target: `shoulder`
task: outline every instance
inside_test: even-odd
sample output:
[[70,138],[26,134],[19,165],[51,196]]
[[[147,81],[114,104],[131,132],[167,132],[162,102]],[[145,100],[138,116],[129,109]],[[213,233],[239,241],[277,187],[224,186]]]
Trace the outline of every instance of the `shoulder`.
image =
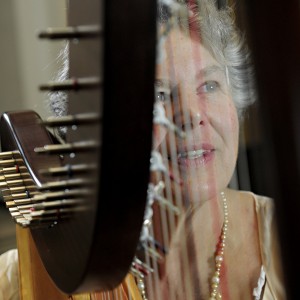
[[273,199],[269,197],[258,195],[252,192],[240,191],[241,199],[246,199],[246,200],[254,202],[255,211],[258,227],[259,234],[261,243],[269,245],[269,241],[273,239],[277,239],[277,233],[275,213],[275,208]]
[[250,201],[254,201],[256,212],[258,216],[258,217],[267,218],[272,218],[274,214],[274,202],[272,198],[266,196],[258,195],[252,192],[244,191],[238,191],[239,195],[240,193],[240,198],[243,199]]
[[[18,294],[18,253],[16,249],[14,249],[6,252],[0,255],[0,283],[1,281],[0,287],[0,299],[8,299],[15,300],[19,299]],[[3,298],[1,298],[2,295]]]
[[228,193],[233,200],[234,204],[240,210],[242,206],[247,209],[248,213],[255,214],[252,216],[258,219],[258,223],[263,222],[271,223],[274,216],[274,202],[272,198],[264,196],[258,195],[252,192],[228,189]]
[[257,216],[258,229],[260,244],[262,261],[266,274],[268,285],[269,292],[273,295],[274,299],[286,299],[285,294],[283,282],[283,274],[281,262],[281,254],[278,233],[277,224],[275,214],[275,208],[273,199],[265,196],[257,195],[251,192],[247,192],[241,191],[241,197],[245,199],[252,199],[255,203],[256,214]]

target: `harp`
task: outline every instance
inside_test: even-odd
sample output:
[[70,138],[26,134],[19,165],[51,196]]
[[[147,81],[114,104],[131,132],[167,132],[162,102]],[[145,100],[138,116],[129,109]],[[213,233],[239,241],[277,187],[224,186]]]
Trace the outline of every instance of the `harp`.
[[[69,92],[69,104],[68,115],[47,123],[48,128],[67,128],[66,140],[59,144],[46,128],[36,112],[6,112],[1,119],[1,142],[3,151],[2,172],[4,176],[2,184],[5,201],[17,223],[24,227],[30,227],[30,234],[45,267],[55,285],[66,294],[97,290],[108,290],[117,286],[123,279],[130,268],[138,241],[143,218],[149,174],[149,161],[151,145],[155,45],[155,3],[151,1],[143,3],[144,13],[140,11],[140,1],[126,1],[121,3],[106,1],[86,1],[83,7],[82,1],[71,1],[69,9],[69,27],[49,29],[40,34],[41,38],[69,40],[70,63],[69,78],[63,82],[52,82],[42,86],[41,90]],[[41,191],[48,181],[52,187],[46,191],[52,193],[53,207],[46,212],[46,218],[27,221],[25,215],[31,210],[36,210],[30,205],[32,198],[45,193]],[[85,187],[79,183],[94,178],[102,178],[101,182],[97,180]],[[106,197],[105,205],[100,208],[98,198]],[[63,214],[56,220],[54,210]],[[74,122],[69,123],[70,116],[75,116]],[[120,138],[115,138],[115,134],[123,132]],[[61,227],[58,220],[65,219]],[[18,177],[19,182],[10,182]],[[133,14],[122,14],[131,10]],[[18,166],[14,171],[8,168]],[[65,206],[61,201],[70,203]],[[30,299],[30,290],[26,294]],[[74,196],[67,195],[70,191]],[[127,146],[132,145],[131,151]],[[62,198],[57,197],[61,192]],[[60,186],[63,181],[66,185]]]
[[[155,32],[153,23],[146,31],[137,30],[137,50],[133,50],[125,35],[120,38],[119,29],[136,27],[149,18],[149,22],[155,20],[155,7],[149,6],[138,20],[129,16],[125,21],[121,6],[106,2],[104,6],[106,21],[103,26],[97,26],[101,9],[98,1],[91,1],[85,7],[89,12],[81,11],[82,4],[74,0],[70,5],[70,28],[45,31],[40,36],[44,38],[70,38],[70,80],[43,85],[41,89],[54,91],[69,90],[69,115],[42,122],[34,112],[16,112],[4,114],[1,121],[3,154],[2,161],[4,177],[5,201],[17,223],[30,227],[32,237],[48,273],[57,287],[67,294],[90,291],[106,291],[115,288],[125,276],[129,269],[134,275],[139,295],[137,299],[163,299],[165,291],[162,281],[165,271],[164,256],[168,253],[172,238],[181,217],[188,213],[189,199],[184,199],[181,175],[177,165],[177,146],[172,145],[172,158],[168,158],[168,145],[163,140],[159,145],[155,145],[151,154],[151,182],[148,186],[148,177],[151,140],[146,141],[147,136],[151,138],[153,101],[154,62],[154,50]],[[163,105],[168,93],[159,89],[154,109],[154,122],[162,133],[168,132],[171,140],[184,140],[186,136],[182,126],[173,124],[172,107]],[[168,6],[167,0],[161,8],[166,16],[174,9],[175,18],[170,24],[182,13],[186,22],[187,10],[176,4]],[[44,127],[67,129],[66,140],[58,144]],[[82,58],[101,57],[99,38],[104,34],[104,73],[99,72],[99,64]],[[191,254],[185,234],[183,259],[184,271],[191,275]],[[199,288],[196,282],[187,277],[183,283],[188,299],[192,299],[195,290]],[[116,125],[114,118],[126,124],[121,128],[132,135],[131,140],[127,134],[115,139],[120,127]],[[160,41],[168,34],[169,20],[166,20]],[[170,288],[166,296],[174,300],[175,294]],[[134,80],[134,74],[139,73],[139,90]],[[12,183],[12,176],[22,177],[20,181]],[[129,62],[126,69],[117,67],[124,65],[124,60]],[[110,101],[104,101],[103,106],[99,103],[102,96]],[[138,171],[141,161],[145,163],[142,171]],[[145,94],[147,98],[141,102],[140,96]],[[128,144],[134,144],[134,149],[127,148]],[[73,17],[79,26],[74,28]],[[145,43],[145,35],[151,45]],[[143,72],[147,73],[145,77],[140,77]],[[129,291],[128,299],[134,294]],[[131,66],[133,77],[129,76]],[[209,156],[209,150],[202,151]],[[174,163],[170,169],[169,160]],[[114,54],[114,44],[118,51]],[[190,127],[188,119],[185,126]],[[128,190],[133,185],[133,191]]]
[[[154,205],[153,209],[148,210],[150,216],[154,211],[154,218],[153,223],[159,224],[159,228],[155,227],[151,228],[150,233],[156,236],[156,239],[152,239],[148,231],[147,234],[149,235],[144,236],[146,243],[143,244],[144,249],[142,249],[145,253],[141,255],[148,262],[145,266],[143,263],[139,264],[136,259],[135,264],[135,268],[132,270],[136,273],[136,278],[144,278],[143,274],[152,273],[157,274],[154,276],[149,276],[146,278],[148,289],[150,299],[163,299],[159,291],[157,292],[155,291],[160,289],[159,284],[160,279],[163,275],[164,269],[160,264],[161,257],[168,251],[168,247],[165,246],[169,244],[169,241],[165,242],[163,240],[162,227],[163,229],[164,225],[167,232],[172,225],[170,223],[164,224],[164,219],[163,214],[170,215],[172,216],[171,223],[178,224],[178,217],[184,208],[184,207],[179,205],[172,202],[165,202],[166,192],[163,192],[163,197],[160,193],[165,188],[164,184],[161,179],[163,178],[163,182],[171,181],[175,182],[175,185],[181,186],[179,178],[176,173],[175,174],[162,170],[164,166],[158,163],[156,166],[159,169],[155,169],[155,176],[159,176],[155,178],[156,185],[148,187],[148,193],[150,192],[152,200],[158,200]],[[151,220],[146,218],[143,221],[141,216],[140,221],[137,221],[138,227],[135,223],[134,228],[138,228],[136,231],[134,241],[130,251],[129,257],[126,261],[126,266],[119,274],[119,269],[116,276],[115,270],[120,266],[120,262],[116,262],[116,265],[111,269],[115,269],[110,276],[105,272],[104,277],[109,277],[112,281],[106,279],[100,281],[95,285],[100,284],[102,289],[109,289],[115,286],[119,283],[121,278],[123,278],[125,274],[128,270],[130,262],[133,257],[134,249],[136,246],[142,222]],[[100,83],[92,78],[93,80],[89,81],[78,81],[64,82],[65,86],[63,88],[66,88],[74,87],[80,91],[80,87],[84,87],[90,89],[94,89]],[[95,122],[95,115],[78,115],[79,111],[75,108],[74,108],[76,115],[76,120],[72,119],[71,124],[75,125],[72,122],[80,122],[79,119],[83,120],[86,124],[90,123],[87,127]],[[12,149],[6,149],[13,152],[12,154],[5,153],[3,156],[3,163],[5,164],[6,159],[11,160],[20,160],[19,154],[14,152],[15,148],[14,146]],[[4,124],[1,126],[6,129],[9,124],[17,125],[11,120],[16,116],[13,114],[8,114],[4,116]],[[45,123],[49,126],[65,126],[70,124],[70,121],[67,117],[64,122],[59,123],[55,123],[56,121]],[[66,282],[65,283],[64,278],[60,285],[66,291],[74,291],[74,285]],[[177,128],[172,126],[172,124],[167,122],[163,125],[167,125],[168,129],[174,131],[174,134],[183,137],[182,132]],[[146,211],[147,213],[147,204],[144,202],[142,206],[139,210],[139,212],[135,211],[130,217],[130,220],[132,220],[136,217],[137,213],[141,213],[143,211],[146,205]],[[87,278],[82,285],[76,290],[85,290],[85,286],[89,289],[90,284],[93,284],[88,280],[91,278]],[[38,152],[52,152],[48,149],[53,149],[54,152],[56,152],[58,148],[52,147],[41,149],[39,145],[37,145]],[[152,152],[152,161],[160,162],[160,158],[156,152]],[[82,146],[90,146],[89,151],[93,151],[93,147],[98,147],[98,145],[92,144],[79,145]],[[35,114],[31,112],[27,112],[31,120],[37,117]],[[64,171],[61,169],[57,172],[70,172],[70,169],[64,167]],[[86,207],[85,206],[81,207],[80,205],[76,208],[82,209],[84,215]],[[72,158],[64,157],[68,165],[70,160],[72,162]],[[53,224],[53,220],[50,219],[50,223],[54,229],[57,224]],[[62,217],[71,218],[67,213],[64,215],[62,210]],[[147,183],[144,181],[144,199],[145,197],[145,192]],[[141,288],[140,292],[143,297],[147,297],[143,293],[143,288]],[[89,157],[84,157],[83,160],[84,162],[89,161]],[[58,88],[54,85],[47,87],[53,89]],[[113,254],[111,260],[118,255],[117,254]],[[77,157],[77,152],[71,151],[71,155],[74,152]],[[94,30],[92,35],[98,34]],[[86,131],[84,131],[83,136],[86,136]],[[87,165],[92,166],[92,161]],[[41,191],[45,188],[42,184]],[[132,213],[131,209],[126,214]],[[53,141],[50,137],[50,143],[53,143]],[[81,173],[85,171],[81,169],[79,172]],[[24,180],[26,179],[26,175],[24,172]],[[161,206],[164,206],[164,208],[161,212]],[[48,174],[45,172],[43,173],[49,176],[49,169]],[[142,286],[143,281],[140,282],[137,280]],[[12,157],[7,157],[7,155],[12,155]],[[61,180],[66,180],[63,176]],[[105,221],[105,225],[110,223]],[[192,299],[189,295],[187,299]],[[35,125],[39,126],[38,121]],[[148,144],[148,153],[150,148]],[[74,97],[77,98],[79,93]],[[142,158],[147,161],[146,157]],[[9,142],[5,143],[5,144],[9,145]],[[44,172],[47,168],[43,168]],[[145,228],[149,231],[149,227]],[[79,146],[78,144],[72,146]],[[62,88],[62,87],[61,84],[59,88]],[[91,184],[93,187],[93,183],[88,183]],[[111,242],[114,243],[115,239]],[[11,140],[11,137],[7,138]],[[52,192],[50,187],[50,193]],[[151,232],[152,229],[155,232]],[[121,237],[119,237],[115,240],[117,240]],[[146,268],[150,266],[152,268]],[[58,274],[59,277],[62,274]],[[109,235],[112,236],[111,232]],[[50,186],[45,186],[48,188]],[[103,270],[108,270],[104,268]],[[79,280],[74,280],[77,282]],[[79,34],[78,32],[75,34]],[[82,111],[80,108],[80,112]],[[85,117],[86,119],[82,118]],[[72,130],[71,135],[72,137]]]

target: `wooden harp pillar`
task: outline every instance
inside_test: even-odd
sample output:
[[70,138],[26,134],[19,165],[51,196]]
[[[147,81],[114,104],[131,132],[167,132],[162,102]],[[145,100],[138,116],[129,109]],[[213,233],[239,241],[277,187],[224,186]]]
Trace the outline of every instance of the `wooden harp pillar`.
[[[44,85],[43,89],[57,90],[68,89],[68,114],[76,115],[81,113],[98,112],[101,124],[91,129],[78,126],[77,130],[69,129],[66,136],[66,142],[73,143],[87,137],[97,141],[100,151],[95,156],[75,154],[78,163],[97,163],[95,190],[89,201],[89,212],[79,215],[67,222],[49,228],[17,229],[21,276],[20,283],[23,300],[36,299],[67,299],[69,294],[112,289],[122,281],[128,272],[135,253],[143,220],[149,176],[149,166],[152,131],[152,116],[154,96],[155,45],[156,39],[156,4],[152,1],[144,1],[142,5],[138,0],[124,1],[107,1],[93,0],[85,1],[73,0],[68,3],[69,27],[78,30],[77,26],[98,25],[99,31],[96,38],[87,36],[72,38],[60,36],[69,39],[70,62],[69,75],[73,82],[72,87],[68,84],[58,87],[54,84]],[[23,131],[26,127],[14,122],[16,115],[9,112],[2,120],[1,126],[3,151],[16,151],[24,152],[15,129],[20,125]],[[44,146],[36,144],[40,136],[35,136],[25,147],[35,155],[34,147]],[[62,165],[74,164],[74,160],[72,155],[64,155]],[[39,179],[41,184],[45,183],[44,179],[39,178],[38,168],[29,171]],[[93,81],[92,88],[87,88],[82,82]],[[86,299],[82,296],[74,296],[73,299]],[[12,132],[7,137],[3,137],[7,131]],[[36,126],[41,126],[37,120]]]

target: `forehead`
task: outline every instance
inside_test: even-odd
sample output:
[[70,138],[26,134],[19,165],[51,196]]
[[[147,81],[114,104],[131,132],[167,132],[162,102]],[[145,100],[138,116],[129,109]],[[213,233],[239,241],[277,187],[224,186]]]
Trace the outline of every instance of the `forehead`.
[[211,54],[203,45],[199,36],[197,36],[184,32],[179,29],[172,29],[163,40],[160,46],[159,51],[160,53],[157,65],[157,70],[158,74],[170,77],[172,75],[188,77],[194,77],[201,72],[201,70],[212,67],[221,69],[220,64],[215,60]]

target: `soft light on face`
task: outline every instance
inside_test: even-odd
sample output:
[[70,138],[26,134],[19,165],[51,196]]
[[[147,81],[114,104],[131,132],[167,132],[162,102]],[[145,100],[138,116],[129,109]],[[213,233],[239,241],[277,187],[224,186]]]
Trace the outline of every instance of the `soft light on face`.
[[[162,47],[163,53],[157,66],[156,84],[157,96],[165,107],[168,115],[187,135],[185,139],[176,138],[171,134],[165,135],[165,131],[156,130],[156,145],[167,145],[169,160],[175,157],[179,172],[187,188],[189,197],[192,201],[201,202],[216,196],[228,185],[234,169],[237,157],[239,127],[237,114],[228,84],[225,70],[200,43],[199,39],[190,37],[178,29],[174,29],[169,34]],[[176,165],[173,160],[171,167],[175,172]]]

